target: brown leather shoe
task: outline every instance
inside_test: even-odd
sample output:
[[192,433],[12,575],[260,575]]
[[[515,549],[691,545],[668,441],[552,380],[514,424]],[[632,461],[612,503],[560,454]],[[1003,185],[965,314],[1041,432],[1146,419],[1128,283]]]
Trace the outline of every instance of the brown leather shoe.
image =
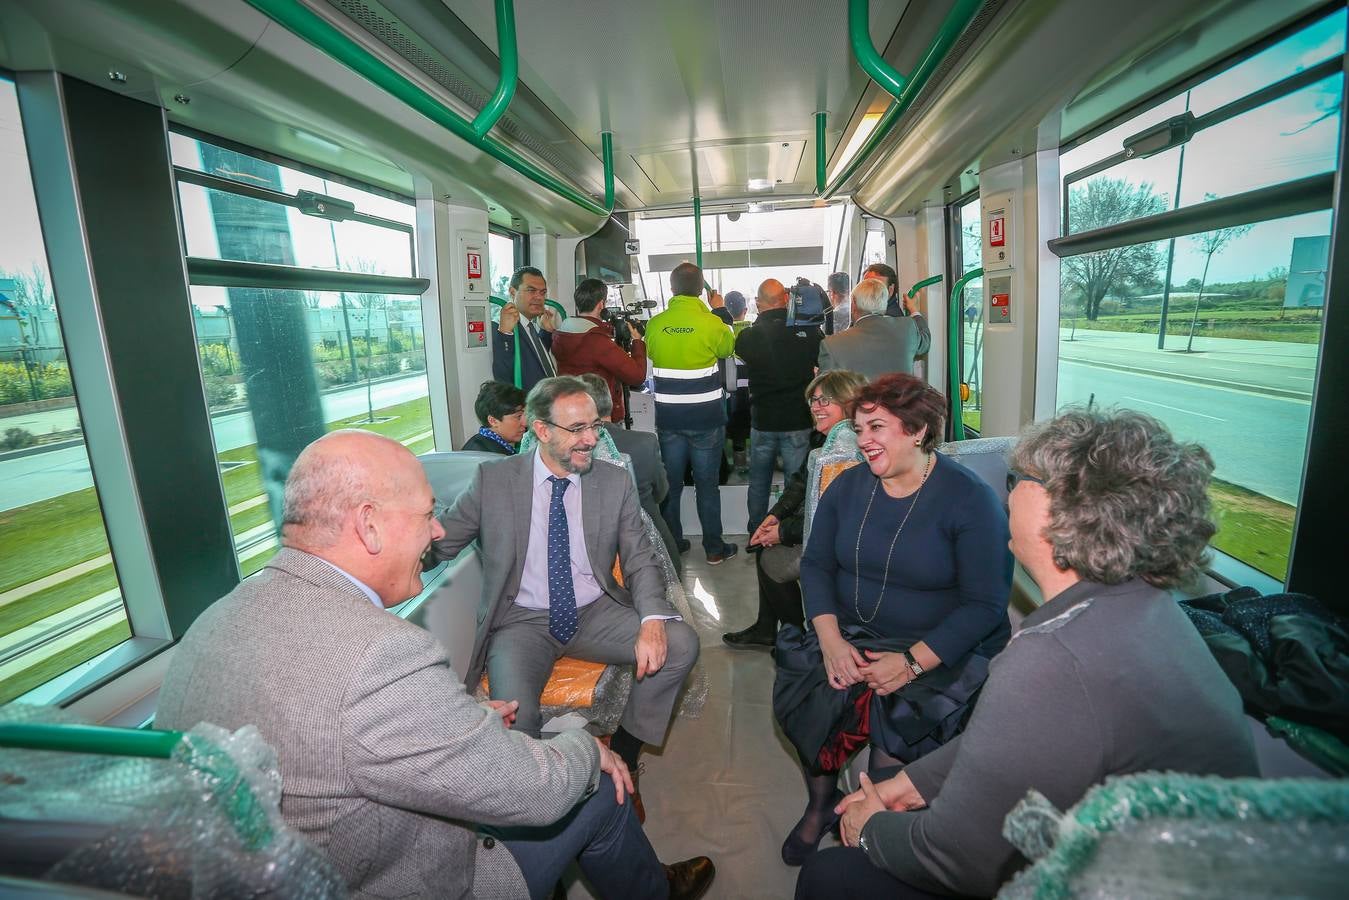
[[670,900],[695,900],[703,895],[711,885],[715,875],[715,868],[711,860],[704,855],[664,866],[670,888],[669,896]]

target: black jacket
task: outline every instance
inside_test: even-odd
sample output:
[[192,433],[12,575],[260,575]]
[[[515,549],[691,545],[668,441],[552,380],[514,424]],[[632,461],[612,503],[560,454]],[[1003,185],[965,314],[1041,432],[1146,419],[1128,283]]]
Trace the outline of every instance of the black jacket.
[[503,446],[479,433],[474,433],[464,444],[461,448],[462,451],[489,452],[504,455],[510,455]]
[[735,353],[746,365],[749,383],[752,425],[756,430],[777,432],[804,430],[813,426],[804,391],[814,376],[822,334],[816,325],[787,326],[785,308],[763,311],[752,326],[739,333],[735,345]]
[[[787,474],[785,485],[778,501],[769,511],[769,515],[777,517],[779,521],[779,537],[782,545],[795,546],[803,543],[806,492],[808,479],[809,457],[797,472]],[[813,431],[810,437],[810,446],[812,450],[821,447],[826,437],[817,431]]]

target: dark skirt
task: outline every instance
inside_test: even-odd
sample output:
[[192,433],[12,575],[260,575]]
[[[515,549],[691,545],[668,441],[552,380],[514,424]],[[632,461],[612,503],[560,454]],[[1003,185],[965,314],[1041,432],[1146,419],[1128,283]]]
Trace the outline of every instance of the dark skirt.
[[[788,625],[779,630],[775,651],[774,711],[779,723],[807,767],[816,772],[839,771],[851,753],[867,742],[906,764],[946,743],[964,728],[989,669],[989,659],[970,653],[950,665],[945,664],[889,695],[880,696],[862,683],[840,691],[829,684],[816,632]],[[843,637],[860,650],[901,652],[909,643],[883,638],[863,628],[842,626]]]

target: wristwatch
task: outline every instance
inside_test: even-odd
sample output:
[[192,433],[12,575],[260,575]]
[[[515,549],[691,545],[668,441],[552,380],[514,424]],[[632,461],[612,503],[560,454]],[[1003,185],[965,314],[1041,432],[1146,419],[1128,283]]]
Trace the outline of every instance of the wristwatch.
[[915,678],[919,677],[924,674],[924,669],[918,662],[913,655],[910,649],[906,649],[902,651],[908,667]]
[[869,856],[870,854],[870,848],[868,839],[867,839],[864,827],[858,836],[858,847]]

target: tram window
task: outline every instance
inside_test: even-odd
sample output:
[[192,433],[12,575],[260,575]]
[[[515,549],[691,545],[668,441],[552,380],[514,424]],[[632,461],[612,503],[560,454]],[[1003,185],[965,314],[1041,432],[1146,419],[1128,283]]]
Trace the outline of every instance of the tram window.
[[129,639],[131,632],[112,559],[77,407],[32,187],[14,83],[0,76],[0,193],[7,201],[0,223],[0,549],[0,705]]
[[[190,291],[198,354],[241,574],[256,572],[276,551],[284,478],[299,449],[328,430],[351,427],[371,429],[401,441],[416,454],[433,448],[421,298],[354,291],[330,292],[193,285]],[[286,205],[179,182],[188,255],[206,255],[252,263],[294,265],[391,275],[412,275],[413,207],[236,151],[175,135],[176,159],[197,151],[203,172],[229,172],[235,181],[246,175],[255,184],[287,192],[305,188],[351,201],[358,211],[378,209],[385,224],[317,219]]]
[[[1324,309],[1331,212],[1327,210],[1277,220],[1225,227],[1173,240],[1117,247],[1062,260],[1058,394],[1059,406],[1087,403],[1134,408],[1159,418],[1181,437],[1205,444],[1216,466],[1211,496],[1219,531],[1212,543],[1218,549],[1280,580],[1285,577],[1299,495]],[[1341,76],[1335,76],[1231,119],[1186,146],[1143,162],[1168,159],[1170,168],[1140,181],[1109,168],[1084,185],[1069,186],[1074,227],[1099,227],[1130,216],[1121,213],[1149,202],[1157,213],[1171,207],[1173,196],[1153,186],[1179,187],[1183,204],[1220,194],[1228,196],[1316,174],[1334,166],[1338,145]],[[1344,11],[1340,11],[1241,64],[1242,89],[1256,90],[1287,76],[1287,58],[1318,60],[1343,49]],[[1207,141],[1220,133],[1225,141],[1243,152],[1228,157]],[[1208,81],[1190,90],[1193,99],[1210,90]],[[1342,34],[1328,46],[1327,22]],[[1225,72],[1210,80],[1222,87]]]
[[[1065,234],[1076,233],[1336,169],[1340,94],[1343,78],[1338,62],[1345,49],[1346,12],[1342,10],[1102,135],[1062,154],[1061,169],[1065,174]],[[1321,79],[1196,132],[1188,142],[1146,158],[1123,159],[1123,141],[1159,121],[1188,111],[1200,118],[1319,64],[1334,70]],[[1110,162],[1110,166],[1080,179],[1075,174]]]
[[509,281],[513,273],[522,263],[516,256],[517,238],[493,230],[488,233],[488,251],[490,290],[493,296],[504,298],[508,296]]
[[[834,269],[845,208],[842,203],[816,207],[702,214],[702,235],[705,279],[719,292],[740,291],[750,302],[749,318],[754,318],[753,300],[760,282],[774,277],[790,287],[800,276],[823,286]],[[669,272],[680,262],[696,258],[695,234],[692,216],[634,215],[631,224],[633,236],[641,242],[640,270],[646,297],[665,299],[669,298]],[[876,233],[883,254],[884,234]]]
[[[983,354],[983,281],[976,278],[965,284],[961,301],[961,383],[968,386],[969,393],[962,405],[962,420],[965,427],[977,433],[981,430]],[[978,196],[958,206],[954,222],[958,235],[959,257],[957,261],[960,268],[958,277],[982,265],[981,216]]]

